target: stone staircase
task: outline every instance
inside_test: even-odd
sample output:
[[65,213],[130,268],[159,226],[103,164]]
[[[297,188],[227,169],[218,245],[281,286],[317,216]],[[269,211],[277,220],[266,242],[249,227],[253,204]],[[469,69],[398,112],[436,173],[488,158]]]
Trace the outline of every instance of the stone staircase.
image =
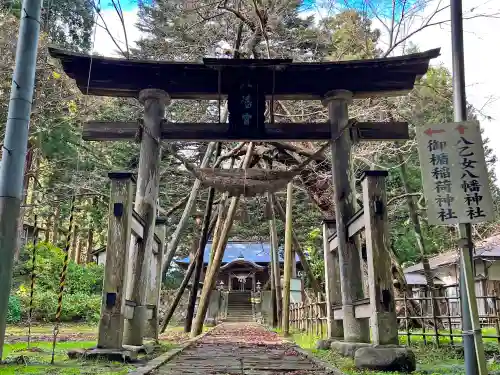
[[231,291],[228,295],[227,317],[224,321],[229,322],[250,322],[254,321],[251,300],[251,295],[250,291]]

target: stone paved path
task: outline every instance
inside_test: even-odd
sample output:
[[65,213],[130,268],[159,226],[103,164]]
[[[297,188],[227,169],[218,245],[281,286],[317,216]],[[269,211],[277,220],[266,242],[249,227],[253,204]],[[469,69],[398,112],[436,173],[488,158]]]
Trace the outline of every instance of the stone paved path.
[[319,366],[297,351],[289,344],[282,341],[278,335],[255,323],[225,323],[217,328],[190,347],[156,370],[154,374],[161,375],[212,375],[216,374],[235,375],[303,375],[307,374],[320,375],[330,374],[330,372]]

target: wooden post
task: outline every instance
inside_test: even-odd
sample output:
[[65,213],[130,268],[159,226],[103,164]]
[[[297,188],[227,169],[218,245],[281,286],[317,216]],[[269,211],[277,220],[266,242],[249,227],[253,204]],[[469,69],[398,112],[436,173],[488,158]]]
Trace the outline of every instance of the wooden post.
[[283,305],[283,316],[282,321],[283,333],[285,336],[289,335],[289,325],[290,303],[290,287],[292,268],[292,198],[293,186],[290,181],[287,186],[286,216],[285,229],[285,248],[284,271],[284,282]]
[[280,266],[278,250],[278,239],[276,227],[276,221],[274,213],[274,204],[276,203],[275,198],[272,194],[268,193],[268,199],[270,203],[271,201],[270,207],[271,205],[270,227],[272,263],[273,273],[275,288],[275,297],[276,305],[277,323],[278,327],[282,327],[281,321],[282,313],[282,300],[281,283]]
[[336,224],[335,220],[323,220],[323,243],[325,278],[326,306],[326,315],[327,337],[329,339],[335,338],[339,339],[343,338],[343,329],[342,320],[334,320],[334,305],[341,303],[340,277],[339,272],[338,254],[336,250],[330,252],[330,247],[329,238]]
[[407,336],[407,345],[410,346],[411,344],[411,336],[409,326],[408,307],[406,293],[403,293],[404,302],[404,306],[405,316],[404,315],[405,323],[405,328]]
[[[194,272],[197,262],[190,262],[185,274],[184,278],[180,286],[177,291],[176,295],[167,312],[160,333],[163,333],[166,329],[177,307],[192,276]],[[209,227],[208,238],[212,232],[213,232],[216,220],[214,216],[211,222]],[[204,251],[204,247],[198,247],[198,251],[194,254],[194,258],[198,257],[200,251]]]
[[[278,327],[277,303],[276,296],[276,285],[275,278],[274,274],[275,274],[273,257],[272,244],[272,238],[270,234],[271,249],[270,252],[271,261],[269,265],[270,273],[271,305],[271,317],[272,325],[274,328]],[[272,220],[269,221],[270,228],[272,228]]]
[[[198,255],[196,258],[196,267],[194,273],[193,281],[189,297],[186,316],[184,330],[187,334],[191,331],[192,323],[196,301],[198,296],[198,288],[202,271],[204,267],[204,257],[205,249],[209,236],[210,225],[213,208],[213,203],[215,195],[215,188],[209,187],[208,196],[203,219],[202,229],[198,246]],[[219,157],[221,150],[221,144],[219,141],[216,146],[215,159]]]
[[144,237],[139,247],[135,261],[136,266],[131,276],[132,284],[132,301],[136,303],[132,319],[126,321],[124,340],[126,344],[139,346],[143,345],[143,340],[147,310],[146,301],[150,260],[153,255],[154,236],[159,179],[159,166],[161,157],[160,132],[160,126],[165,114],[165,108],[169,101],[169,95],[162,90],[152,89],[148,89],[140,91],[139,100],[145,107],[144,120],[144,127],[142,135],[135,202],[135,211],[145,220]]
[[127,172],[121,173],[108,173],[111,180],[111,188],[108,221],[108,231],[106,253],[106,259],[102,297],[101,312],[98,335],[98,348],[121,349],[123,340],[124,324],[125,293],[128,262],[128,253],[131,236],[132,210],[132,174]]
[[[322,293],[322,289],[315,277],[309,265],[307,258],[301,248],[300,243],[295,233],[292,228],[292,234],[293,244],[295,251],[299,257],[302,267],[308,278],[310,282],[312,290],[316,293]],[[274,204],[273,205],[277,212],[278,216],[284,223],[286,215],[278,199],[272,194]]]
[[[230,203],[226,219],[220,233],[220,238],[217,243],[212,264],[205,277],[203,286],[199,302],[197,313],[195,317],[191,332],[191,338],[201,334],[211,295],[212,290],[215,286],[216,280],[223,257],[229,234],[234,220],[234,216],[239,202],[240,196],[236,197],[232,197]],[[242,163],[242,168],[247,169],[252,158],[253,148],[253,143],[249,143],[245,157]]]
[[352,142],[348,125],[348,105],[352,99],[352,93],[342,90],[327,93],[323,103],[328,107],[331,130],[331,134],[342,134],[332,139],[332,156],[333,166],[332,171],[334,190],[334,195],[338,245],[343,313],[344,340],[350,342],[368,342],[370,337],[369,322],[365,319],[356,319],[353,302],[364,297],[360,257],[353,239],[348,239],[347,232],[347,224],[354,214],[355,206],[355,196],[354,181],[351,168],[351,146]]
[[151,264],[151,283],[149,287],[148,299],[147,303],[154,306],[152,318],[147,321],[145,336],[158,340],[159,334],[159,311],[161,290],[162,278],[162,272],[164,251],[166,235],[166,219],[157,217],[155,221],[155,234],[160,241],[154,254]]
[[372,313],[370,320],[371,325],[372,341],[376,344],[398,344],[398,329],[391,269],[391,260],[388,249],[389,231],[388,225],[387,202],[385,179],[388,175],[388,171],[365,171],[362,180],[365,230],[369,285],[369,294]]

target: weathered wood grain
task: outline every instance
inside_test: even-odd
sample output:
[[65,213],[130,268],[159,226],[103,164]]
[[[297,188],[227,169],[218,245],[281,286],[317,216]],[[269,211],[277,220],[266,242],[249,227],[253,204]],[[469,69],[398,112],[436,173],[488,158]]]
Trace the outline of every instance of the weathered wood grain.
[[150,281],[150,268],[155,238],[156,205],[158,196],[159,176],[159,168],[161,156],[161,146],[159,140],[161,122],[165,114],[165,108],[169,100],[168,94],[160,90],[149,89],[141,91],[140,100],[144,105],[144,130],[141,142],[137,181],[137,185],[134,209],[144,221],[144,237],[138,245],[138,249],[134,263],[133,273],[130,277],[131,300],[137,303],[133,318],[125,322],[124,342],[129,345],[142,345],[146,326],[147,302],[147,292]]
[[337,230],[339,264],[343,310],[343,319],[344,337],[345,341],[362,342],[368,342],[370,338],[369,324],[366,320],[356,319],[354,310],[353,301],[364,297],[363,292],[360,255],[355,243],[347,236],[348,224],[355,214],[355,196],[354,177],[352,173],[352,162],[351,153],[352,141],[350,133],[344,130],[348,125],[348,105],[352,99],[352,93],[340,90],[332,93],[323,101],[328,108],[332,134],[341,133],[340,137],[332,139],[332,158],[333,162],[332,173],[334,189],[335,215]]
[[111,185],[108,221],[107,250],[101,308],[98,336],[98,347],[108,349],[121,349],[123,340],[125,301],[125,289],[129,256],[128,252],[130,244],[132,219],[132,184],[131,173],[110,173]]
[[362,181],[364,206],[365,210],[364,216],[366,226],[365,230],[369,284],[369,294],[372,306],[370,319],[372,340],[375,344],[398,344],[398,329],[394,297],[394,291],[391,270],[391,260],[389,252],[389,233],[387,207],[387,197],[385,179],[388,175],[388,171],[365,171]]
[[[244,128],[238,128],[236,133],[229,133],[228,123],[170,123],[162,120],[160,138],[164,140],[187,140],[210,141],[294,141],[301,140],[316,141],[329,140],[333,137],[328,123],[268,123],[264,125],[265,133],[261,134],[250,132]],[[409,140],[408,122],[358,122],[352,119],[352,134],[360,141]],[[82,138],[87,141],[108,141],[131,140],[136,137],[139,126],[137,122],[90,121],[84,124]]]

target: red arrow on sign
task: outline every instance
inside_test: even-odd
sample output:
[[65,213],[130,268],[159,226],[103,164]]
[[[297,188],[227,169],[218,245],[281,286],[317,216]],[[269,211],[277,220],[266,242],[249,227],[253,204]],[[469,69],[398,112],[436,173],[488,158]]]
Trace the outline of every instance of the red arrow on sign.
[[446,131],[442,129],[437,129],[435,130],[431,128],[428,128],[428,129],[423,132],[428,135],[430,137],[432,137],[433,134],[442,133],[443,133]]
[[459,134],[463,135],[465,131],[467,128],[467,127],[461,124],[457,126],[456,129],[457,131],[458,129]]

